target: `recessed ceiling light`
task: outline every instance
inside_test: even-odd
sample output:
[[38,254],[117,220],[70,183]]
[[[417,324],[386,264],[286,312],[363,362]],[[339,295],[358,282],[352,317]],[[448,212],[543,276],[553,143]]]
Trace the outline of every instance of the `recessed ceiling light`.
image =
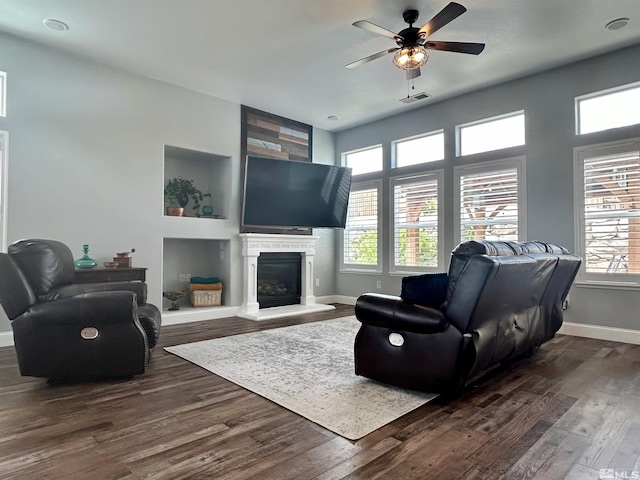
[[327,119],[332,121],[336,121],[340,119],[340,117],[336,115],[331,115],[327,117]]
[[48,19],[43,20],[43,24],[49,28],[56,31],[65,31],[69,29],[69,26],[65,23],[61,21],[53,19],[48,18]]
[[619,18],[611,21],[606,24],[605,28],[609,30],[616,30],[620,29],[624,27],[629,23],[630,19],[625,17],[621,18]]

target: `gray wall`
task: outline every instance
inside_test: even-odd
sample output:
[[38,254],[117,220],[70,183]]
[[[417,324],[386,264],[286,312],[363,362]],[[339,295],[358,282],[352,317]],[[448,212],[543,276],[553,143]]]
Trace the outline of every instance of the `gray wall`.
[[[438,103],[336,134],[336,161],[340,162],[341,152],[382,143],[387,171],[383,173],[383,200],[387,213],[389,209],[388,185],[391,145],[394,140],[443,128],[445,132],[445,161],[433,166],[445,169],[445,250],[450,251],[455,245],[453,230],[453,167],[494,158],[494,153],[455,158],[455,125],[520,110],[525,110],[527,146],[506,149],[504,157],[526,155],[527,237],[562,244],[574,250],[573,151],[575,147],[640,136],[640,125],[582,136],[575,136],[574,97],[584,94],[640,80],[640,45],[602,56],[520,79]],[[639,291],[576,287],[571,291],[571,306],[565,319],[573,322],[633,329],[640,329],[638,318],[640,295]],[[384,218],[383,232],[384,244],[384,270],[381,276],[337,272],[335,293],[353,297],[369,291],[398,294],[401,277],[389,275],[389,213]],[[428,68],[419,81],[428,89]],[[377,280],[383,282],[381,291],[374,288]],[[411,170],[422,171],[423,166]]]
[[[228,243],[229,275],[224,292],[226,305],[241,305],[242,262],[239,237],[240,195],[240,106],[232,103],[112,68],[0,33],[0,69],[7,72],[7,118],[0,118],[0,130],[9,131],[8,226],[8,243],[23,238],[51,238],[60,240],[70,246],[76,258],[80,257],[82,244],[89,243],[91,256],[100,262],[110,260],[115,253],[136,248],[133,265],[148,267],[149,298],[152,303],[162,305],[163,238],[226,239]],[[231,159],[231,170],[226,183],[229,189],[229,221],[217,222],[206,219],[186,219],[178,225],[175,219],[163,216],[164,144],[210,153]],[[333,163],[335,157],[333,134],[314,129],[314,161]],[[333,293],[331,287],[335,274],[332,263],[320,260],[315,268],[321,287],[315,290],[318,296]],[[332,258],[335,252],[332,232],[320,232],[319,259]],[[10,330],[9,323],[0,316],[0,331]]]
[[[91,245],[91,255],[99,261],[109,260],[115,252],[136,248],[134,265],[147,266],[150,299],[161,305],[163,241],[183,229],[168,225],[162,215],[163,153],[166,144],[231,158],[229,221],[216,228],[192,219],[186,225],[196,239],[228,239],[230,282],[225,287],[225,301],[230,305],[241,304],[241,260],[238,234],[240,181],[239,176],[240,106],[122,71],[0,34],[0,69],[8,72],[8,116],[0,119],[0,130],[9,131],[8,242],[27,237],[56,238],[68,244],[79,258],[84,242]],[[481,160],[483,155],[468,160],[454,158],[453,132],[456,124],[521,109],[527,112],[527,147],[510,149],[507,155],[527,155],[528,236],[574,247],[572,166],[574,146],[640,136],[639,126],[582,137],[574,136],[573,98],[578,95],[640,80],[639,46],[435,104],[337,134],[314,129],[314,162],[329,163],[340,160],[340,152],[382,142],[388,164],[392,140],[444,127],[447,140],[445,167],[446,201],[445,249],[454,248],[452,182],[454,165]],[[319,239],[314,275],[321,280],[314,293],[319,296],[338,294],[354,297],[366,291],[375,291],[375,280],[381,280],[383,292],[398,293],[401,278],[388,275],[388,253],[384,255],[385,273],[380,276],[337,273],[338,257],[332,230],[314,230]],[[567,320],[637,329],[638,293],[634,291],[574,288]],[[9,324],[0,316],[0,331],[9,331]],[[387,219],[383,234],[389,235]]]

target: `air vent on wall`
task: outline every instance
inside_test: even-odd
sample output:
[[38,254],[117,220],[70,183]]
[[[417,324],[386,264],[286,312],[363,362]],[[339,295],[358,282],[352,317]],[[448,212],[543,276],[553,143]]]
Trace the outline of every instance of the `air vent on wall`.
[[400,99],[399,101],[406,104],[409,104],[417,101],[426,99],[430,97],[429,93],[424,92],[420,92],[420,93]]

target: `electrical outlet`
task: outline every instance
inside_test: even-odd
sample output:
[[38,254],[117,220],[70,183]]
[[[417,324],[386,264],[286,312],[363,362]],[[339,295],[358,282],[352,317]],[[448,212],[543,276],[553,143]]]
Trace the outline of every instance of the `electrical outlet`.
[[315,286],[318,287],[320,286],[320,280],[321,279],[317,278],[315,280]]
[[379,280],[377,281],[376,282],[376,287],[377,289],[381,289],[381,281]]
[[186,274],[179,274],[179,282],[181,283],[185,283],[186,281]]
[[190,282],[191,280],[191,275],[192,274],[189,273],[185,274],[185,280],[186,282]]
[[569,296],[567,296],[562,305],[562,309],[565,310],[567,310],[570,306],[570,300]]

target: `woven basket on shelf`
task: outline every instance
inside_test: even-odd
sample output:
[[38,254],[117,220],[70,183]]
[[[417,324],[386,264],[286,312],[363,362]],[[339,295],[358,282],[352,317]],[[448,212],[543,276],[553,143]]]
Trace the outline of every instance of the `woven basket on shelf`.
[[222,289],[218,290],[194,290],[190,292],[190,300],[193,307],[198,307],[221,306],[221,299]]

